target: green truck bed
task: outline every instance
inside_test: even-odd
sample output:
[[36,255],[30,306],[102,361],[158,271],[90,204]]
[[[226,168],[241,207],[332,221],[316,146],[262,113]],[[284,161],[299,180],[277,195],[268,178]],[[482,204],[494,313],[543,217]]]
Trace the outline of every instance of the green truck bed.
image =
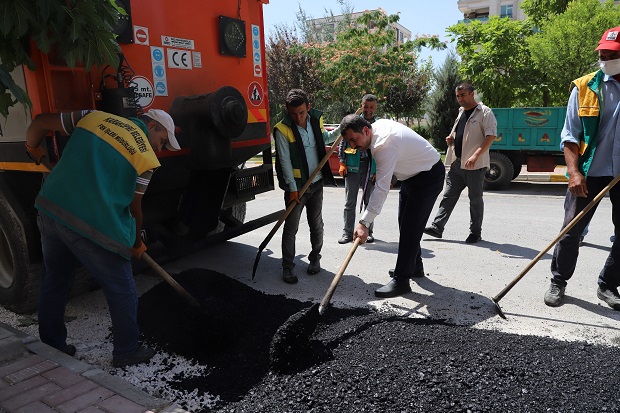
[[556,165],[563,163],[563,154],[560,150],[561,132],[565,121],[566,107],[528,107],[526,108],[492,108],[497,120],[497,136],[490,149],[491,166],[485,177],[486,189],[499,190],[506,188],[511,181],[518,176],[523,165],[527,165],[527,170],[531,172],[544,172],[553,171]]

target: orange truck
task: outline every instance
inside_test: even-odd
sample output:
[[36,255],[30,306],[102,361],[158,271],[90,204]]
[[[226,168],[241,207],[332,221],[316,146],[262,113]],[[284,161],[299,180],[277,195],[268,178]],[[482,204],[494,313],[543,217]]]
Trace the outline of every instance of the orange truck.
[[[161,166],[155,174],[143,199],[144,220],[143,236],[151,254],[164,261],[213,242],[225,240],[278,220],[281,210],[245,223],[246,203],[260,193],[274,189],[271,156],[264,36],[263,9],[268,0],[178,0],[115,0],[123,18],[115,31],[122,52],[120,67],[68,68],[53,50],[46,55],[34,49],[30,54],[36,65],[36,71],[20,66],[11,76],[29,94],[33,109],[26,111],[20,106],[12,108],[0,131],[0,304],[17,313],[32,312],[37,306],[39,278],[42,257],[34,201],[48,168],[31,162],[24,151],[25,132],[32,118],[40,113],[95,109],[130,117],[152,108],[168,110],[175,122],[181,151],[163,151],[158,154]],[[59,160],[68,137],[56,134],[48,137],[45,142],[52,167]],[[185,236],[175,228],[181,215],[191,224],[192,237]],[[253,167],[245,167],[246,160],[261,155],[263,160]]]

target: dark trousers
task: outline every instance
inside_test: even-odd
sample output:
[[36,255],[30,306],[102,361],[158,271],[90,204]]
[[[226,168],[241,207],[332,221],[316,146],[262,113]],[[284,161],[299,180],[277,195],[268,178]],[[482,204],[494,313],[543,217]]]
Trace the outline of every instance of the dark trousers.
[[[322,181],[317,181],[309,186],[307,190],[300,199],[300,204],[296,205],[286,219],[284,225],[282,237],[282,268],[295,268],[294,260],[295,256],[295,240],[298,230],[302,212],[306,207],[307,215],[307,219],[310,230],[310,237],[312,250],[308,256],[310,261],[320,260],[321,256],[320,252],[323,244],[324,226],[322,218],[323,190],[323,185]],[[289,192],[284,192],[285,203],[288,207]]]
[[446,188],[436,216],[432,224],[440,233],[443,233],[445,226],[459,199],[461,192],[468,187],[468,195],[470,202],[470,233],[477,235],[481,235],[481,231],[484,211],[483,192],[484,180],[486,172],[486,168],[474,170],[466,170],[461,168],[461,161],[458,157],[451,165],[446,180]]
[[[565,287],[575,270],[579,252],[579,240],[583,231],[588,225],[598,206],[598,202],[574,227],[563,236],[555,247],[551,263],[552,282]],[[620,222],[620,186],[616,185],[611,189],[609,193],[612,204],[612,221],[614,225],[614,234],[616,238],[612,245],[610,253],[599,275],[598,284],[603,287],[616,288],[620,285],[620,244],[618,226]],[[588,196],[584,198],[575,196],[567,190],[564,207],[565,213],[563,228],[577,215],[581,212],[590,201],[598,195],[602,189],[612,181],[613,177],[587,177]]]
[[399,203],[398,220],[400,232],[397,261],[394,272],[394,279],[406,281],[415,271],[417,266],[422,264],[420,243],[425,226],[438,196],[442,192],[445,175],[445,168],[442,162],[438,161],[429,171],[422,172],[402,182],[399,197]]

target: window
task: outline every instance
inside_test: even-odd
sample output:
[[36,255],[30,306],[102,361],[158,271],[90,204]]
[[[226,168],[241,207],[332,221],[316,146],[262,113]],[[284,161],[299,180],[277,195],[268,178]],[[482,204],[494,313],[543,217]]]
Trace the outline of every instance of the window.
[[505,17],[512,18],[513,16],[513,4],[508,4],[510,5],[502,5],[501,8],[501,12],[500,17]]

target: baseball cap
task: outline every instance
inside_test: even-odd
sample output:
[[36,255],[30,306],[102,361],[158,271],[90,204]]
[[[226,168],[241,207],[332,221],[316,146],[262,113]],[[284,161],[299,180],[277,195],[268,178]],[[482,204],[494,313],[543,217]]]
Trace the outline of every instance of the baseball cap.
[[617,51],[620,50],[620,26],[609,29],[605,32],[602,37],[597,48],[594,50],[613,50]]
[[166,130],[168,134],[168,142],[166,145],[167,149],[174,151],[181,149],[179,144],[174,134],[175,128],[174,122],[172,118],[166,111],[158,109],[151,109],[143,114],[145,115],[161,124]]

